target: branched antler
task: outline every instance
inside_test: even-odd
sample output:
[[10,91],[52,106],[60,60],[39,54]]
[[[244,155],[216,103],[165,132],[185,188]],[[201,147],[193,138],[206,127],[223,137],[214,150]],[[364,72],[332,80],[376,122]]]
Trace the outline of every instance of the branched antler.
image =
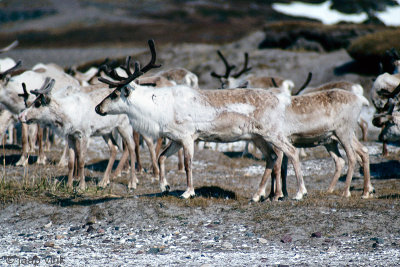
[[29,92],[28,94],[26,87],[26,85],[23,81],[22,86],[23,90],[23,94],[18,94],[19,97],[23,97],[25,105],[25,107],[28,107],[27,102],[27,101],[29,97]]
[[105,72],[108,76],[117,81],[111,81],[101,77],[97,78],[102,82],[108,84],[110,88],[115,87],[120,88],[128,84],[151,69],[161,67],[161,64],[155,64],[156,58],[156,54],[155,45],[153,40],[149,40],[148,43],[150,49],[151,55],[151,60],[147,65],[140,69],[140,64],[136,61],[135,64],[134,73],[132,73],[130,68],[131,62],[131,57],[129,56],[126,58],[125,65],[119,66],[127,73],[128,77],[127,78],[119,76],[115,70],[111,70],[107,67],[105,68]]
[[38,89],[30,90],[31,93],[37,96],[40,95],[42,95],[50,93],[55,83],[55,80],[50,78],[51,77],[46,77],[45,81],[40,89]]
[[16,64],[17,65],[15,65],[9,69],[1,73],[0,74],[0,78],[1,80],[5,78],[6,76],[10,74],[21,66],[22,62],[20,59]]
[[16,40],[9,45],[8,46],[1,49],[0,50],[0,54],[8,51],[12,49],[18,45],[19,44],[18,40]]
[[217,50],[217,52],[219,56],[223,62],[225,66],[226,70],[225,74],[223,75],[218,74],[213,71],[212,73],[211,71],[211,76],[212,76],[216,78],[228,78],[230,74],[230,72],[237,66],[233,65],[229,65],[229,64],[226,59],[223,55],[221,51],[219,50]]
[[231,76],[235,78],[241,77],[240,76],[244,73],[249,71],[253,68],[252,67],[248,67],[249,56],[247,52],[243,55],[245,56],[245,60],[243,68],[237,73]]

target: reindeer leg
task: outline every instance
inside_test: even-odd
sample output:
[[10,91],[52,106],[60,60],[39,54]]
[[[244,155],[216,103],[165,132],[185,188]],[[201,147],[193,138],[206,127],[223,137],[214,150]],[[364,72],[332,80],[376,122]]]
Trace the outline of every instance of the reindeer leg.
[[36,163],[36,164],[45,165],[46,163],[46,157],[44,153],[44,149],[43,138],[44,135],[43,128],[38,125],[38,147],[39,149],[38,154],[38,159]]
[[76,138],[77,158],[78,166],[79,186],[79,190],[81,191],[85,191],[87,187],[86,186],[85,176],[84,171],[85,162],[87,149],[87,145],[88,143],[86,138],[84,137],[79,137],[81,138]]
[[108,163],[102,179],[99,183],[98,186],[102,188],[105,188],[110,182],[110,174],[116,157],[117,151],[116,145],[113,142],[111,138],[111,135],[104,135],[103,138],[109,147],[110,151],[110,155]]
[[[135,166],[135,144],[133,136],[133,131],[125,131],[127,130],[119,126],[118,130],[124,140],[125,143],[130,156],[131,166],[134,166]],[[138,181],[137,177],[135,173],[135,169],[136,168],[132,167],[130,169],[130,180],[128,184],[128,188],[131,189],[136,189],[137,187]]]
[[342,157],[339,151],[338,146],[338,142],[334,141],[331,143],[324,146],[334,161],[335,163],[335,172],[332,179],[328,189],[327,191],[328,193],[332,193],[338,180],[340,177],[342,170],[345,165],[345,161]]
[[158,157],[160,153],[162,146],[163,142],[163,138],[158,138],[157,140],[156,149],[155,147],[156,156]]
[[296,200],[300,200],[304,197],[303,196],[307,194],[307,190],[305,186],[299,160],[299,151],[287,140],[280,140],[283,138],[280,138],[274,145],[282,151],[288,158],[291,162],[294,168],[295,174],[296,174],[297,186],[298,187],[297,192],[294,198],[292,199]]
[[22,127],[22,155],[20,159],[16,164],[16,166],[25,166],[28,164],[28,160],[27,156],[28,152],[28,125],[25,123],[21,123]]
[[[140,157],[140,136],[138,132],[133,131],[133,136],[135,144],[136,164],[137,162],[137,170],[140,174],[143,171],[141,162]],[[134,165],[130,167],[132,167],[132,168],[136,168],[135,167]]]
[[355,136],[354,136],[353,140],[355,148],[356,153],[361,157],[361,164],[363,167],[364,181],[364,185],[363,194],[360,198],[368,198],[372,197],[372,196],[375,191],[375,190],[371,183],[370,178],[370,173],[369,158],[368,149],[359,142]]
[[174,141],[171,141],[169,144],[160,155],[158,160],[158,164],[160,172],[159,178],[161,191],[163,192],[167,192],[171,189],[166,179],[165,174],[165,160],[170,156],[177,152],[181,147],[183,145],[181,145]]
[[258,148],[259,148],[263,155],[266,161],[266,165],[264,173],[261,181],[257,191],[253,196],[252,199],[253,202],[257,202],[261,201],[266,198],[265,197],[265,192],[268,179],[271,175],[274,164],[277,157],[277,156],[268,142],[261,138],[255,138],[253,141],[254,145]]
[[195,193],[193,185],[192,174],[192,162],[194,150],[194,140],[188,139],[190,140],[186,140],[183,144],[184,164],[186,173],[187,183],[187,188],[185,192],[179,197],[185,199],[186,199],[190,197],[194,197]]
[[58,164],[56,165],[59,167],[63,167],[67,166],[69,161],[68,160],[68,155],[67,157],[68,153],[69,149],[68,150],[69,144],[68,140],[66,140],[62,155],[60,159]]
[[365,143],[368,139],[368,124],[365,120],[364,121],[361,117],[358,122],[359,127],[361,128],[362,135],[362,139]]
[[114,172],[114,177],[120,177],[121,175],[121,173],[125,165],[127,164],[129,165],[127,161],[129,154],[128,148],[126,143],[124,140],[123,145],[123,153],[117,166],[117,167]]
[[181,149],[179,150],[178,151],[178,173],[185,173],[184,165],[183,154],[183,150]]
[[74,137],[72,136],[68,136],[67,139],[67,143],[68,145],[66,147],[68,150],[69,157],[68,162],[68,178],[67,187],[71,189],[73,188],[74,173],[75,163],[76,150]]
[[160,170],[158,166],[157,161],[156,153],[154,145],[152,138],[142,135],[143,138],[149,150],[151,162],[152,162],[153,174],[155,177],[159,176]]

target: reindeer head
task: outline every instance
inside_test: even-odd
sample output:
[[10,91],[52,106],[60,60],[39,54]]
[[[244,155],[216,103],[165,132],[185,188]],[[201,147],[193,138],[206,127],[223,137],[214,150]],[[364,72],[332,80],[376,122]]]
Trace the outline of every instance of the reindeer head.
[[136,85],[132,82],[146,72],[153,68],[157,68],[161,66],[156,64],[155,65],[156,57],[155,45],[153,40],[149,40],[148,43],[151,53],[151,59],[149,63],[141,69],[139,63],[135,61],[134,68],[134,72],[132,73],[130,68],[131,64],[131,57],[127,57],[125,64],[126,65],[120,66],[126,73],[128,77],[122,77],[118,75],[116,71],[106,67],[104,72],[115,81],[108,80],[102,77],[99,78],[99,81],[103,82],[109,85],[110,88],[117,88],[100,103],[96,106],[95,111],[100,115],[104,116],[108,114],[112,114],[121,113],[121,105],[125,105],[131,93],[135,88]]
[[47,77],[44,83],[40,89],[32,90],[29,92],[37,96],[30,104],[27,100],[30,94],[27,92],[25,83],[22,84],[24,92],[23,94],[19,94],[19,96],[24,97],[26,108],[23,112],[20,113],[19,118],[20,121],[26,123],[33,123],[41,120],[49,112],[45,111],[50,107],[51,99],[49,95],[56,81]]
[[232,75],[231,76],[231,71],[237,66],[233,65],[230,65],[219,49],[217,52],[219,57],[220,57],[224,64],[226,69],[225,75],[221,75],[214,72],[211,72],[211,76],[220,80],[222,89],[233,88],[245,88],[247,87],[247,83],[239,80],[238,79],[241,75],[251,70],[252,68],[248,66],[248,57],[249,57],[247,52],[244,54],[245,58],[245,60],[243,68],[238,72]]

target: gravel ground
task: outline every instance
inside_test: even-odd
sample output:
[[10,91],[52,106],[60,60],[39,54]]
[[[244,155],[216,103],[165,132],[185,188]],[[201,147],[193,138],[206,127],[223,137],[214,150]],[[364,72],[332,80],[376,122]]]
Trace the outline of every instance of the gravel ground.
[[[160,195],[157,179],[147,172],[138,175],[141,182],[135,192],[126,190],[126,177],[118,178],[105,190],[98,190],[95,185],[104,170],[108,151],[102,139],[95,139],[91,147],[86,168],[86,178],[91,190],[82,194],[66,194],[49,190],[35,195],[29,194],[18,201],[0,206],[0,265],[23,265],[27,263],[38,263],[42,266],[100,266],[154,265],[189,266],[322,265],[341,266],[345,265],[394,266],[400,262],[400,178],[399,147],[389,146],[389,158],[380,157],[381,144],[375,141],[365,142],[370,152],[372,182],[377,192],[374,199],[361,200],[362,182],[362,170],[357,169],[352,182],[352,197],[344,200],[340,194],[345,181],[343,176],[333,194],[325,194],[335,165],[322,148],[307,150],[308,156],[302,160],[302,167],[309,194],[302,202],[287,200],[279,202],[248,203],[258,184],[264,165],[258,153],[252,158],[237,158],[242,144],[237,144],[231,152],[226,145],[219,145],[217,150],[197,148],[194,161],[194,182],[197,195],[194,199],[182,200],[178,198],[185,188],[185,176],[176,171],[177,159],[174,155],[167,161],[168,179],[173,191],[168,196]],[[240,65],[245,50],[250,52],[250,61],[256,72],[289,77],[300,85],[309,70],[314,74],[313,85],[336,79],[344,79],[362,83],[367,92],[371,85],[371,77],[350,73],[339,73],[337,69],[351,61],[343,50],[330,53],[292,52],[277,50],[254,50],[255,45],[263,36],[259,32],[237,42],[220,47],[234,64]],[[167,45],[159,48],[159,57],[165,68],[182,65],[198,74],[202,87],[214,87],[218,85],[208,74],[218,66],[215,45],[184,44],[179,46]],[[90,49],[17,49],[8,55],[17,58],[22,58],[28,68],[37,62],[55,62],[63,66],[82,63],[94,59],[140,53],[144,47],[122,48],[97,47]],[[55,181],[65,179],[66,169],[58,168],[54,163],[60,158],[62,147],[60,143],[47,154],[51,164],[43,167],[32,164],[25,168],[14,166],[20,151],[8,146],[1,158],[7,163],[0,170],[5,181],[45,178]],[[296,188],[293,170],[289,169],[289,194],[293,196]],[[145,147],[141,153],[146,169],[151,169]],[[369,140],[376,140],[376,129],[370,129]],[[143,55],[136,55],[140,60],[147,61]]]
[[[128,192],[123,182],[116,182],[94,195],[83,194],[72,197],[51,197],[46,200],[32,199],[4,206],[1,211],[0,248],[1,265],[23,265],[25,261],[40,261],[40,266],[54,265],[69,266],[118,266],[135,265],[208,266],[299,265],[324,265],[341,266],[345,265],[392,266],[397,265],[400,259],[399,182],[398,175],[399,163],[380,159],[381,144],[369,142],[373,183],[377,191],[375,199],[361,200],[362,180],[360,172],[356,172],[352,185],[352,197],[348,199],[340,198],[340,189],[344,184],[343,178],[334,194],[323,193],[333,173],[333,164],[322,149],[307,149],[308,156],[302,160],[302,167],[309,195],[301,202],[289,200],[278,202],[248,203],[262,173],[262,161],[245,158],[228,158],[227,146],[218,146],[220,151],[197,149],[194,164],[194,179],[197,196],[189,200],[177,199],[186,186],[184,176],[176,171],[177,158],[173,156],[168,161],[168,178],[173,190],[169,196],[159,194],[158,184],[151,174],[145,173],[138,175],[141,183],[135,192]],[[86,175],[91,187],[102,172],[95,171],[91,163],[107,158],[107,152],[100,139],[94,139]],[[60,170],[51,165],[42,170],[33,164],[28,168],[31,176],[48,173],[66,173],[65,169]],[[294,173],[290,166],[289,173],[289,194],[293,195],[295,191]],[[12,170],[22,173],[23,167],[6,166],[7,179],[12,179]],[[384,171],[392,178],[383,178],[381,166],[389,164],[391,171]],[[389,146],[391,156],[399,155],[400,148]],[[149,164],[146,149],[141,149],[146,168]],[[239,151],[243,143],[234,145],[234,151]],[[53,154],[59,156],[62,146]]]

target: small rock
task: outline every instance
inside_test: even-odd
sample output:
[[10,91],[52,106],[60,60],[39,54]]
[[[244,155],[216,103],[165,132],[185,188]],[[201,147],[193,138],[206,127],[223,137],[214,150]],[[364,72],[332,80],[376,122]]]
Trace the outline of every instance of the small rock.
[[44,247],[52,247],[52,249],[55,245],[54,242],[50,241],[46,241],[48,242],[45,242]]
[[147,253],[150,254],[158,254],[160,251],[160,249],[156,247],[152,247],[154,248],[150,248]]
[[260,238],[258,239],[259,243],[264,244],[266,244],[268,241],[267,240],[263,238]]
[[224,242],[222,245],[222,247],[226,248],[227,249],[232,249],[233,247],[233,245],[232,244],[228,242]]
[[218,242],[220,238],[219,236],[215,236],[214,239],[214,241]]
[[383,244],[384,242],[385,241],[381,238],[376,237],[372,238],[369,240],[374,241],[379,244]]
[[65,236],[61,235],[56,235],[55,239],[56,238],[58,240],[65,238]]
[[48,224],[44,225],[44,228],[48,228],[52,226],[52,222],[50,221]]
[[34,247],[28,246],[21,246],[20,252],[32,252],[33,248]]
[[109,239],[105,239],[101,242],[104,243],[111,243],[111,240]]
[[90,216],[87,220],[86,225],[92,225],[96,223],[96,217],[94,216]]
[[101,228],[100,228],[96,231],[99,233],[105,233],[105,230]]
[[321,238],[322,236],[323,235],[319,232],[315,232],[311,234],[311,237],[317,238]]
[[337,251],[337,247],[336,246],[332,246],[326,251],[329,253],[333,253]]
[[117,231],[121,230],[120,229],[119,225],[118,227],[117,225],[114,229]]
[[376,242],[372,244],[373,249],[374,248],[377,248],[378,246],[378,242],[377,244]]
[[88,234],[89,233],[95,230],[95,228],[91,225],[90,224],[87,230]]
[[78,226],[72,226],[74,227],[70,227],[70,231],[76,231],[80,229],[80,227]]
[[245,235],[248,237],[253,237],[254,235],[254,233],[248,232],[247,231]]
[[292,242],[292,237],[289,235],[285,235],[281,238],[281,242],[284,243],[288,243]]

